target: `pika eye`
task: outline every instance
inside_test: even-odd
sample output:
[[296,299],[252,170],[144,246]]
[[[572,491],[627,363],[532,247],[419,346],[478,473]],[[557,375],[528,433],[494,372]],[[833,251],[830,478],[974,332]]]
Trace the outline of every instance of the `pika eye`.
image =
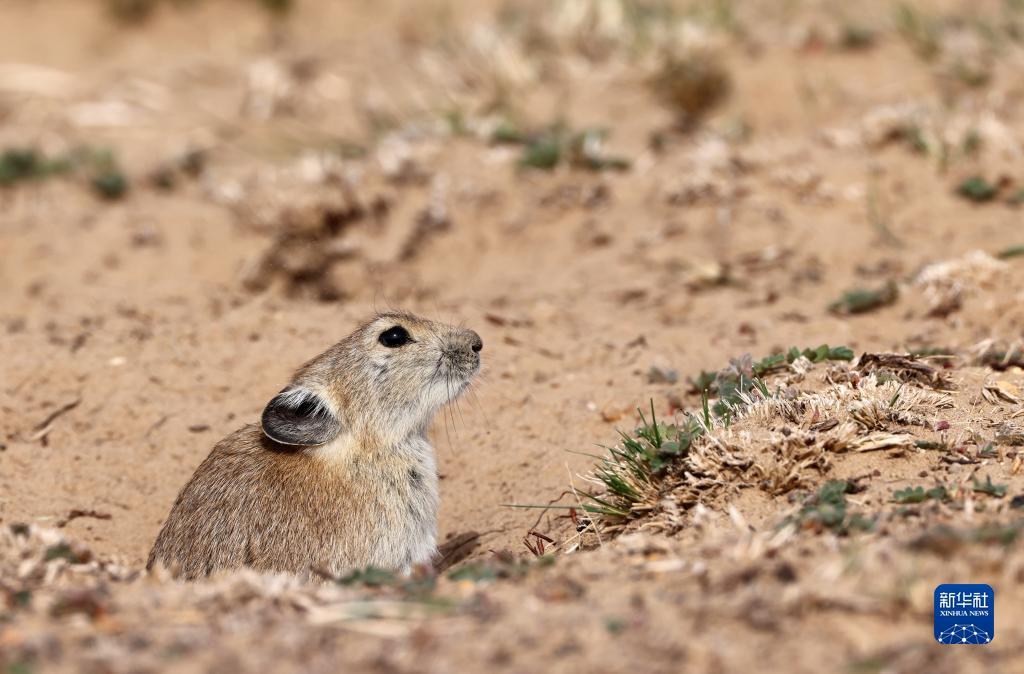
[[390,348],[398,348],[412,341],[411,337],[406,329],[400,326],[393,326],[379,335],[379,342],[384,346]]

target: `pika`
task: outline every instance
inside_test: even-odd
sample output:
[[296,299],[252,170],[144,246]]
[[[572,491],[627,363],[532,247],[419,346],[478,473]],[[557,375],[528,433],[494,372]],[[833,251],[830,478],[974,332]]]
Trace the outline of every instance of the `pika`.
[[265,406],[259,424],[249,424],[218,442],[179,494],[148,558],[147,569],[159,563],[187,579],[201,578],[218,570],[245,567],[310,577],[315,573],[338,573],[369,566],[400,572],[431,561],[436,552],[438,481],[434,452],[425,434],[435,413],[465,390],[479,370],[482,340],[476,332],[434,322],[406,313],[382,313],[358,328],[355,332],[301,367],[288,385]]

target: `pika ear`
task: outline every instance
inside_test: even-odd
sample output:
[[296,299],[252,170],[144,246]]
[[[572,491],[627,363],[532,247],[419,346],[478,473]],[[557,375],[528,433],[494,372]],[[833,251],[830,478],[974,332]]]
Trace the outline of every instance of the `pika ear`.
[[306,388],[295,386],[289,386],[271,400],[264,409],[261,418],[262,432],[272,440],[283,445],[310,446],[322,445],[334,439],[341,430],[341,423],[320,395]]

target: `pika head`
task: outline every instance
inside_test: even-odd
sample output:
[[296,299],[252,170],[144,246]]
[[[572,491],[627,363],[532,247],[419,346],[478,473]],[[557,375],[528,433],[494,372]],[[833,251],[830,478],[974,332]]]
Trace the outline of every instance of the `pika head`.
[[420,318],[407,313],[386,313],[379,315],[333,347],[300,368],[291,384],[269,402],[261,417],[261,429],[272,440],[285,445],[318,446],[329,443],[343,433],[380,442],[395,442],[415,433],[423,433],[437,411],[462,393],[479,369],[482,340],[476,332]]

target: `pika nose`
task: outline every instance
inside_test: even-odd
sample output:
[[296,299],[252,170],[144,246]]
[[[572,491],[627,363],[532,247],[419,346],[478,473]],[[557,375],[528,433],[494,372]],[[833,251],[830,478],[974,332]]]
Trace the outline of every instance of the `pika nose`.
[[469,356],[470,353],[477,354],[482,350],[483,344],[481,337],[475,331],[467,329],[461,329],[451,334],[449,344],[451,349],[455,352]]

